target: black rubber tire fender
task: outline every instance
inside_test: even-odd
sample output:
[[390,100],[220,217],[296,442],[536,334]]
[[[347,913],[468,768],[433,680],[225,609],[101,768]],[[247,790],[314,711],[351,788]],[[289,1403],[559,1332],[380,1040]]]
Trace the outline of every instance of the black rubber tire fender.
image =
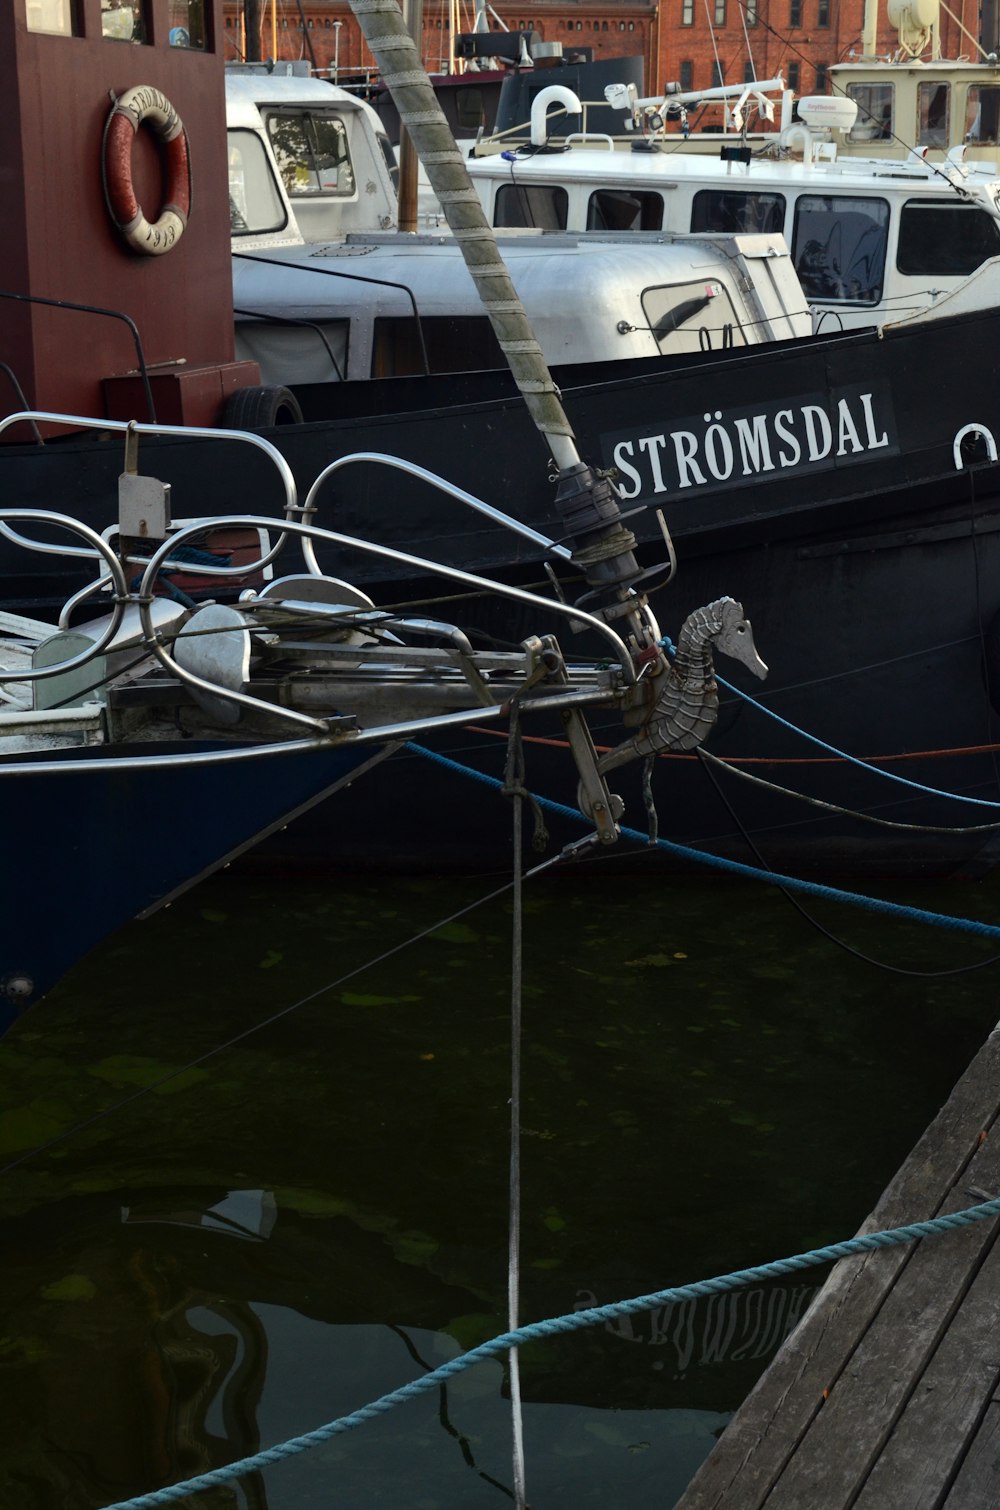
[[221,427],[253,431],[303,423],[303,415],[298,401],[292,392],[285,387],[259,386],[238,389],[228,398],[223,406],[219,422]]

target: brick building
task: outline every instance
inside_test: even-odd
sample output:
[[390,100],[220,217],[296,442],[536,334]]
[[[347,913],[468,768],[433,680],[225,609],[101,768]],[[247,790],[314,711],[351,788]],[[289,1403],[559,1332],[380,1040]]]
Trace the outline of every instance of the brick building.
[[[602,0],[529,0],[511,12],[504,8],[504,21],[511,30],[533,30],[542,41],[590,47],[596,58],[642,55],[647,61],[647,88],[652,95],[669,80],[688,90],[782,74],[796,94],[826,93],[829,67],[860,50],[863,0]],[[317,69],[343,76],[376,69],[373,59],[345,0],[261,0],[261,57],[304,58]],[[423,61],[430,72],[449,71],[451,25],[447,0],[423,0]],[[961,0],[955,19],[942,10],[942,54],[953,58],[971,49],[957,22],[975,32],[978,14],[971,0]],[[241,17],[243,0],[225,0],[226,53],[231,60],[242,56],[246,46]],[[885,56],[896,50],[896,35],[880,16],[878,51]],[[458,30],[472,30],[471,10],[461,11]]]

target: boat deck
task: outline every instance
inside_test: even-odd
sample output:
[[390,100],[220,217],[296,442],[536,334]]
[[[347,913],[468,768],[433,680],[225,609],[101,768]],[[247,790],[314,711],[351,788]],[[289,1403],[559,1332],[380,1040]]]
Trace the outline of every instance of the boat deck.
[[[985,1510],[1000,1500],[1000,1224],[993,1218],[950,1233],[841,1261],[677,1504],[674,1510],[848,1510]],[[1000,1034],[996,1028],[860,1230],[872,1231],[926,1219],[995,1197],[1000,1187]]]

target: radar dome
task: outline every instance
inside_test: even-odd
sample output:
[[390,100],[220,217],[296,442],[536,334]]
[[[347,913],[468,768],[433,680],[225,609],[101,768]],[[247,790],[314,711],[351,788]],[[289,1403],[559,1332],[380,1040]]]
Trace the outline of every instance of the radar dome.
[[826,127],[836,130],[850,130],[855,123],[859,107],[855,101],[842,96],[810,96],[801,98],[796,103],[797,115],[809,127]]

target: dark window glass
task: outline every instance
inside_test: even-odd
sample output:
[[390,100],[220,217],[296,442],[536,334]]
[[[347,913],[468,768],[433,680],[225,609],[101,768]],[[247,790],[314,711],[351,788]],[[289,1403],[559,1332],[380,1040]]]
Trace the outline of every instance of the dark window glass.
[[940,204],[936,202],[908,201],[901,212],[896,266],[901,273],[918,276],[941,275],[966,276],[990,258],[1000,256],[1000,231],[995,220],[984,210],[960,203]]
[[456,122],[462,129],[474,131],[484,124],[484,112],[482,90],[479,86],[474,85],[467,87],[463,86],[455,90]]
[[712,67],[712,87],[721,87],[724,81],[722,67],[720,61],[714,61]]
[[808,298],[876,303],[882,296],[889,214],[886,201],[856,197],[802,195],[796,202],[791,254],[803,289]]
[[750,233],[780,234],[784,229],[785,201],[783,196],[771,193],[755,193],[738,191],[703,190],[695,194],[692,206],[691,228],[692,232],[711,232],[735,234]]
[[893,110],[894,88],[893,84],[849,84],[847,91],[848,97],[858,105],[858,114],[855,124],[848,133],[848,141],[853,142],[865,142],[891,139],[893,132]]
[[686,92],[693,90],[693,60],[683,60],[680,64],[680,73],[679,82],[681,91]]
[[950,88],[946,83],[922,82],[918,86],[918,115],[919,119],[917,145],[946,148],[948,142],[949,128]]
[[800,81],[800,65],[796,62],[787,64],[787,77],[788,87],[792,92],[797,93],[799,89]]
[[494,227],[503,228],[530,227],[543,230],[564,230],[567,224],[568,198],[566,190],[560,186],[505,184],[498,189],[494,209]]
[[[429,371],[437,373],[503,368],[506,361],[487,317],[424,317],[420,322]],[[412,318],[377,318],[374,325],[372,377],[422,374],[425,369],[416,323]]]
[[988,85],[970,85],[967,90],[965,140],[974,143],[997,144],[1000,140],[1000,87]]
[[661,230],[663,221],[663,201],[659,193],[604,189],[591,194],[588,205],[587,230],[628,231]]
[[829,10],[829,0],[818,0],[817,23],[819,27],[828,27],[830,23]]
[[815,86],[815,90],[817,94],[825,93],[827,88],[827,74],[828,68],[825,63],[820,63],[816,65]]
[[797,28],[801,27],[801,0],[790,0],[789,7],[789,26],[793,28]]

